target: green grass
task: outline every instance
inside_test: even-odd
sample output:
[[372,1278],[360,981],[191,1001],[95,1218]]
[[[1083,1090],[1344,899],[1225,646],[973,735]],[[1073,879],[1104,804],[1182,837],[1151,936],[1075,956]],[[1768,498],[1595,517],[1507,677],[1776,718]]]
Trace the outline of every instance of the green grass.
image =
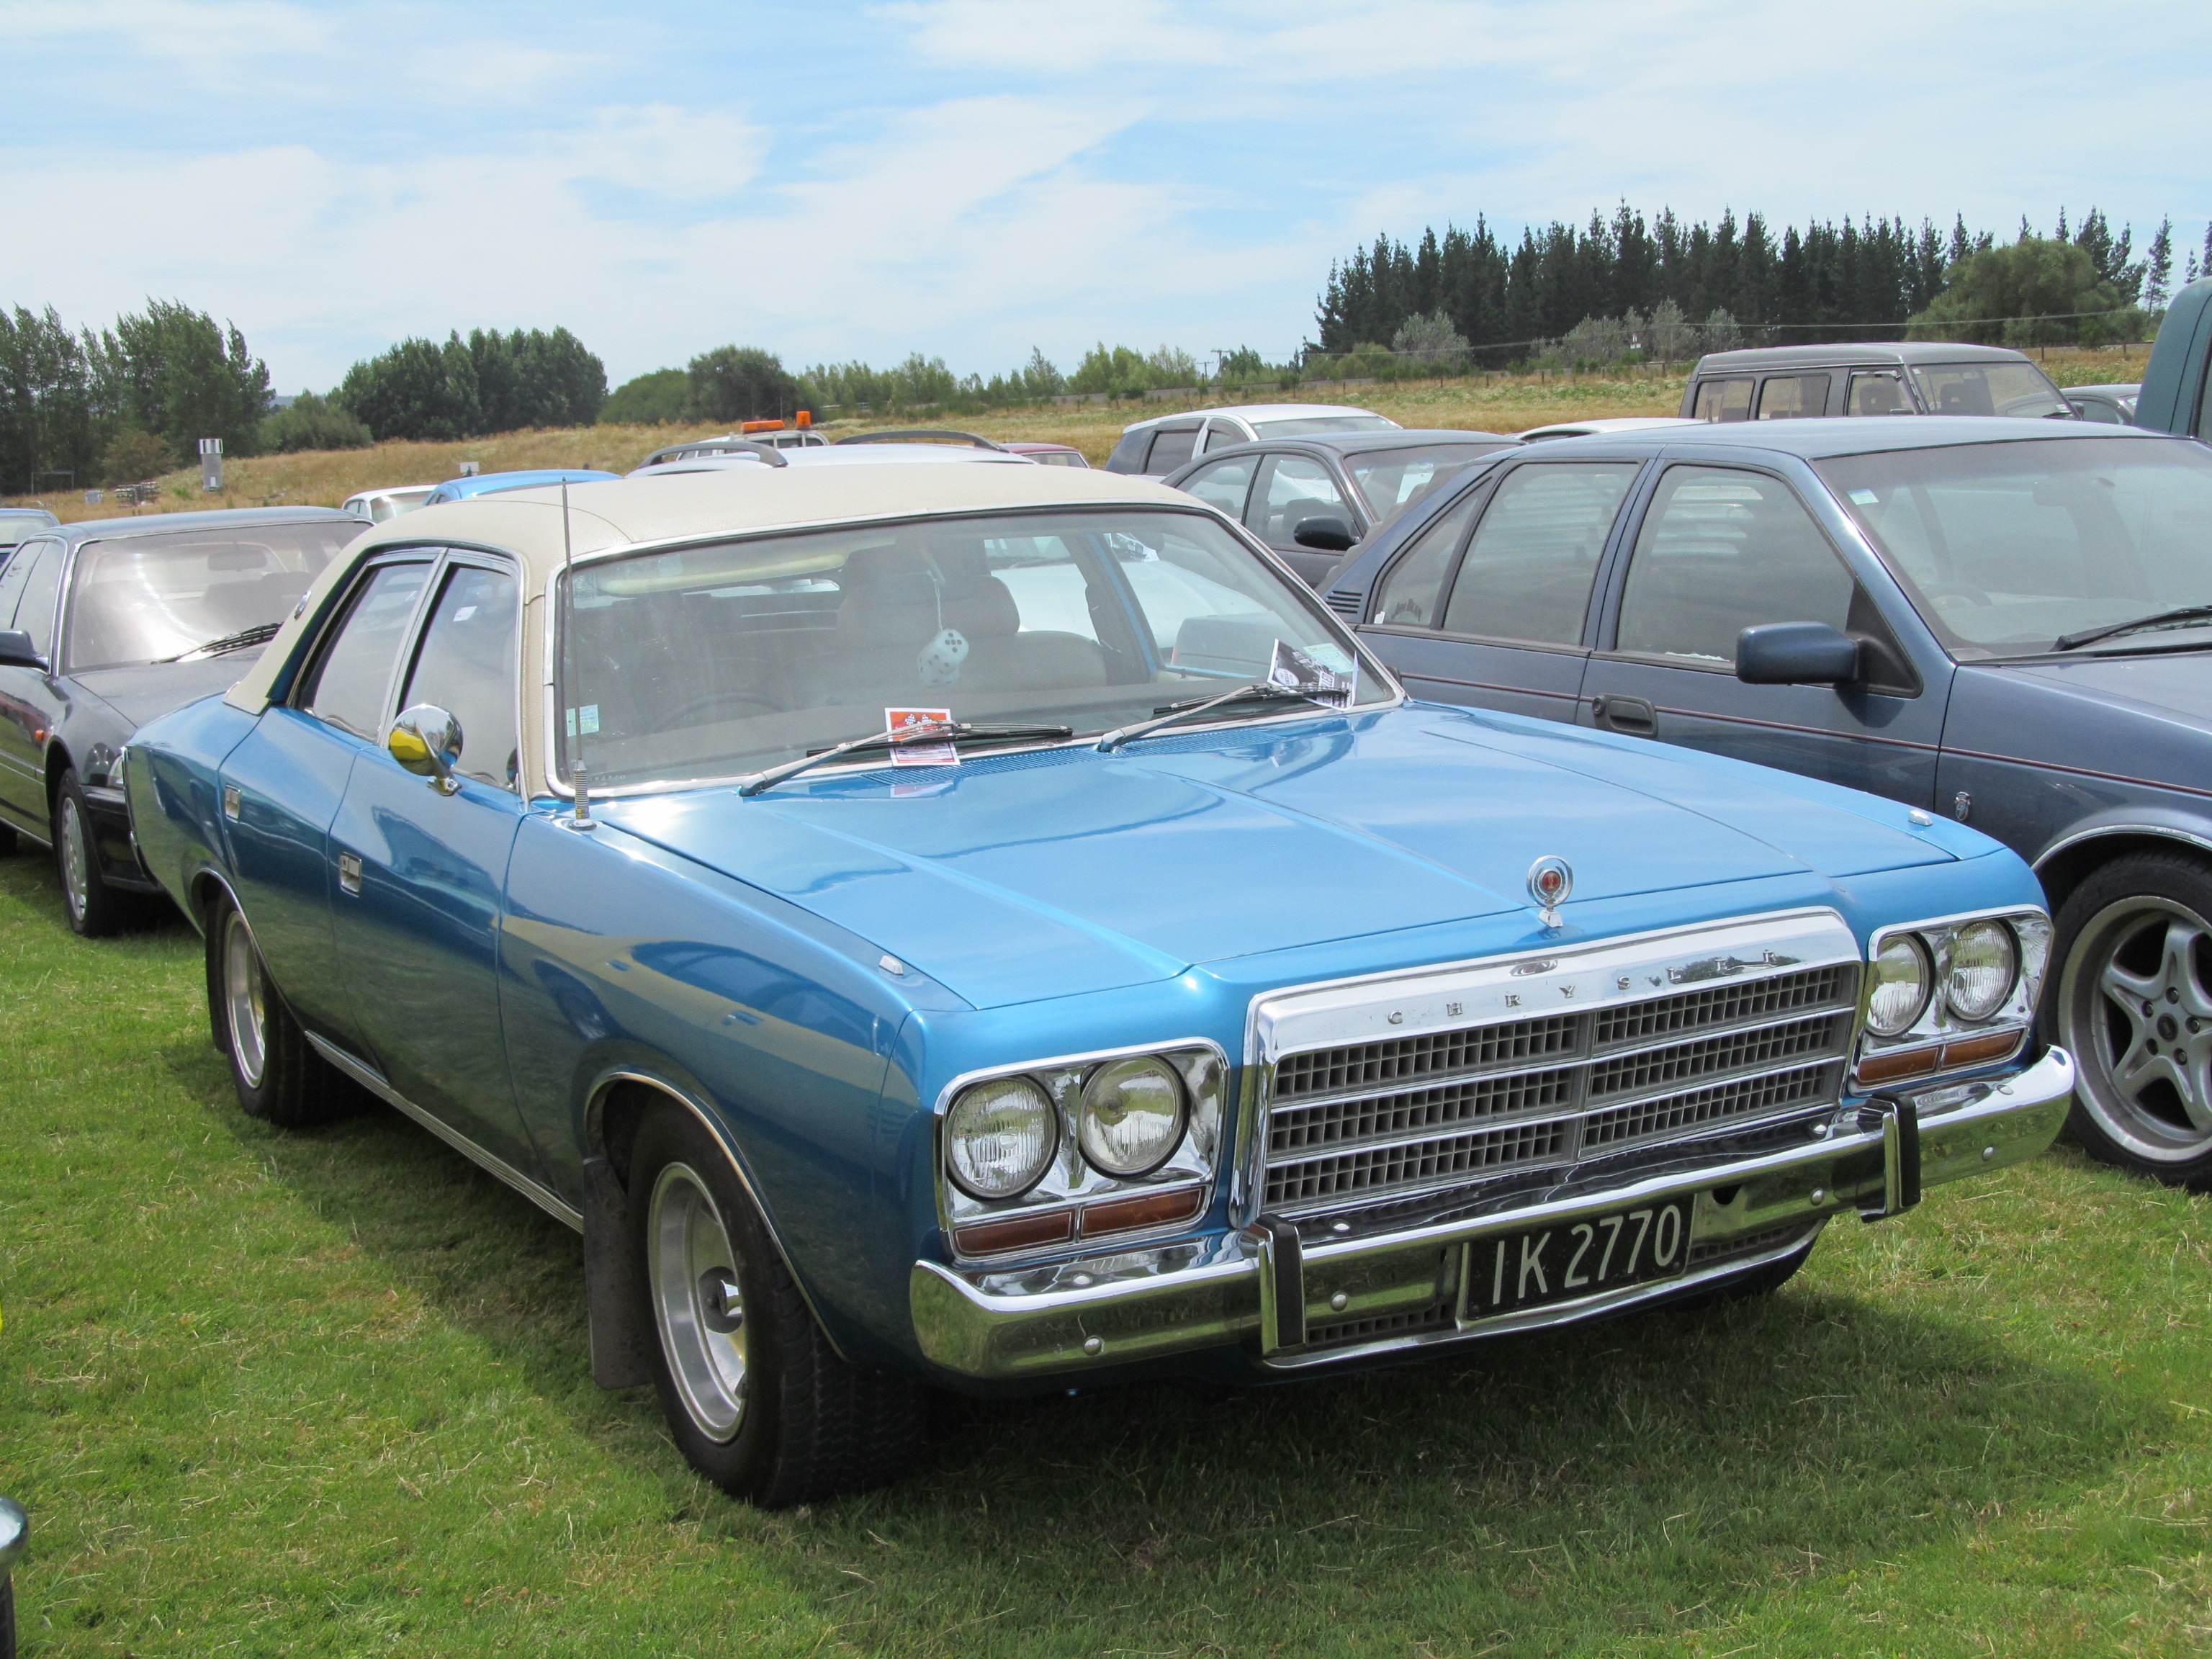
[[2174,1653],[2212,1643],[2212,1368],[2206,1364],[2207,1203],[2120,1178],[2063,1152],[2025,1169],[1939,1190],[1901,1222],[1838,1222],[1801,1278],[1765,1304],[1496,1344],[1463,1359],[1223,1399],[1168,1386],[1006,1406],[951,1406],[921,1469],[900,1488],[812,1511],[760,1516],[688,1476],[645,1395],[597,1392],[587,1378],[574,1237],[399,1119],[381,1110],[314,1134],[276,1134],[240,1115],[207,1040],[197,938],[181,924],[100,945],[69,937],[46,861],[0,859],[0,1485],[33,1513],[34,1556],[19,1572],[26,1655],[491,1654],[1249,1655]]

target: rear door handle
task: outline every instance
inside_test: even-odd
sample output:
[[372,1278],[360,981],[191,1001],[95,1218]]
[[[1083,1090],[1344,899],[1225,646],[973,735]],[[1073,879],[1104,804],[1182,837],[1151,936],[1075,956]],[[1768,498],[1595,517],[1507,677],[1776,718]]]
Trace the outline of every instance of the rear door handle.
[[1650,737],[1656,736],[1656,715],[1653,703],[1641,697],[1613,695],[1594,696],[1591,705],[1595,721],[1606,728],[1626,734]]

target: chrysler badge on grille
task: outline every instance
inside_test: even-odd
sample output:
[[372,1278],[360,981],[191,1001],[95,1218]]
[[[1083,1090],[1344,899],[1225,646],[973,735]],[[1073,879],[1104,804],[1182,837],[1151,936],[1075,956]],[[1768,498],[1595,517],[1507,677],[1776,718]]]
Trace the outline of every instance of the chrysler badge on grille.
[[1557,908],[1571,895],[1574,878],[1571,866],[1562,858],[1548,854],[1534,861],[1527,876],[1528,890],[1539,906],[1540,920],[1546,929],[1557,929],[1564,926]]

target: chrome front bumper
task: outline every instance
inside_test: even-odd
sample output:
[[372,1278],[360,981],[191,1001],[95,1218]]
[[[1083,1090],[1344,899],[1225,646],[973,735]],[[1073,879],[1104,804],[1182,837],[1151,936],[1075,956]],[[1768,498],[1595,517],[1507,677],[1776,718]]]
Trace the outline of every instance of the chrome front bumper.
[[[2014,1077],[1921,1091],[1914,1113],[1868,1107],[1858,1127],[1796,1148],[1435,1224],[1362,1235],[1310,1234],[1264,1221],[1222,1239],[1106,1255],[1022,1272],[951,1267],[921,1261],[910,1271],[911,1313],[922,1354],[950,1374],[998,1381],[1060,1379],[1200,1350],[1249,1345],[1265,1368],[1286,1371],[1445,1342],[1574,1322],[1716,1282],[1801,1248],[1817,1223],[1852,1210],[1871,1220],[1910,1208],[1923,1188],[2023,1162],[2045,1150],[2063,1123],[2075,1084],[2075,1062],[2057,1048]],[[1471,1321],[1452,1314],[1444,1327],[1309,1347],[1309,1328],[1403,1315],[1450,1301],[1462,1246],[1502,1233],[1604,1215],[1673,1196],[1692,1199],[1692,1248],[1780,1238],[1771,1249],[1747,1249],[1671,1279],[1629,1286],[1522,1314]]]

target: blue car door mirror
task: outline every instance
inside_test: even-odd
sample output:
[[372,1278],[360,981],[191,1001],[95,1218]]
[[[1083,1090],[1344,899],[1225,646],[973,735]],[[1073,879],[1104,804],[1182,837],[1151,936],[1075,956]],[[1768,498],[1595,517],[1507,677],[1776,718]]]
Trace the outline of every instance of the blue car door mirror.
[[48,661],[37,651],[30,635],[20,630],[0,630],[0,666],[23,667],[44,672],[49,668]]
[[1735,671],[1739,681],[1756,684],[1849,684],[1861,678],[1859,644],[1830,624],[1814,622],[1790,622],[1744,628],[1737,639]]
[[448,712],[430,703],[415,705],[400,713],[387,735],[386,746],[393,758],[404,770],[430,779],[441,793],[451,794],[459,787],[453,774],[463,750],[463,735],[459,721]]

